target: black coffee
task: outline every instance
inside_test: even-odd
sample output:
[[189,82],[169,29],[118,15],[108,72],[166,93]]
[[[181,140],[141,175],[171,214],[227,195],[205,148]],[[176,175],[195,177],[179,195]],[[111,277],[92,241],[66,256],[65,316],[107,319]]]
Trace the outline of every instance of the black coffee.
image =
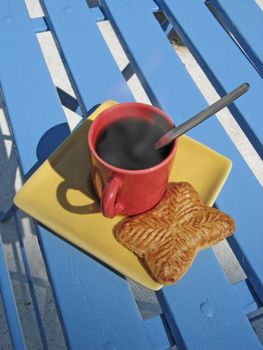
[[136,170],[148,168],[153,166],[159,163],[168,156],[173,146],[173,143],[159,150],[155,150],[154,147],[155,142],[165,133],[156,123],[152,123],[135,117],[130,117],[128,118],[122,119],[110,125],[100,136],[97,142],[96,150],[102,159],[115,166],[123,169]]

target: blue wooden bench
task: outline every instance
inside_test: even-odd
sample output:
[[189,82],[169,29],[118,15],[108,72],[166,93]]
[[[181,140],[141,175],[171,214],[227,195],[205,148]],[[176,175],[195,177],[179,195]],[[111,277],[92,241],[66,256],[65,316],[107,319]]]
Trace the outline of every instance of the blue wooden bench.
[[[202,0],[155,0],[100,0],[100,6],[89,8],[85,0],[41,0],[46,17],[31,20],[22,0],[1,0],[0,5],[0,84],[2,99],[12,130],[19,156],[19,163],[25,180],[70,133],[58,95],[49,73],[35,34],[42,31],[52,31],[83,116],[104,100],[113,99],[120,102],[132,101],[133,97],[97,26],[96,21],[110,20],[130,63],[130,71],[136,73],[152,103],[162,108],[170,115],[175,116],[177,125],[204,108],[207,104],[202,95],[178,57],[154,15],[155,11],[163,11],[168,19],[170,28],[174,27],[217,91],[221,95],[245,81],[249,82],[251,89],[245,96],[230,107],[231,112],[257,151],[262,156],[263,121],[263,93],[262,67],[263,55],[260,35],[254,34],[262,28],[263,14],[253,0],[236,1],[212,0],[206,3]],[[214,118],[192,131],[190,135],[233,160],[233,169],[216,205],[234,217],[237,225],[236,235],[228,241],[247,276],[246,280],[234,286],[230,286],[212,250],[206,250],[199,254],[191,269],[178,284],[163,289],[156,294],[162,309],[161,314],[147,320],[142,319],[127,280],[90,256],[80,251],[51,233],[44,227],[37,225],[38,236],[56,300],[68,347],[75,349],[167,349],[173,346],[190,349],[261,349],[261,345],[249,321],[258,314],[263,301],[263,245],[262,188],[219,122]],[[0,287],[14,349],[24,349],[25,345],[2,246],[0,240]],[[47,134],[53,136],[43,155],[37,152],[39,141]],[[10,212],[16,220],[17,212],[13,210],[2,215],[2,220],[10,218]],[[42,333],[43,348],[52,348]],[[41,318],[36,304],[37,317]],[[186,103],[190,96],[192,103]],[[29,267],[26,274],[30,277]]]

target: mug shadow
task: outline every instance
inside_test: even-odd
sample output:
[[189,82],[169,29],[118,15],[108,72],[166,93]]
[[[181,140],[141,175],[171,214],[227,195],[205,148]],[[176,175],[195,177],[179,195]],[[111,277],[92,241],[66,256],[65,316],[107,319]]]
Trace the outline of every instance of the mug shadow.
[[[45,159],[49,156],[49,163],[53,169],[62,179],[57,188],[56,191],[57,200],[64,209],[72,213],[83,215],[101,212],[100,211],[99,202],[93,190],[90,171],[91,171],[87,137],[92,121],[86,120],[85,122],[74,130],[70,138],[67,138],[63,144],[50,156],[51,151],[47,155],[47,145],[50,139],[54,139],[54,133],[58,134],[62,132],[63,125],[58,125],[47,131],[40,140],[37,150],[38,160]],[[79,194],[74,197],[78,198],[72,202],[69,195],[72,191]],[[82,204],[88,202],[88,204]]]
[[[65,209],[70,212],[78,214],[89,214],[96,213],[100,212],[99,205],[95,193],[89,193],[84,189],[82,190],[78,188],[79,189],[74,189],[80,191],[85,195],[94,200],[95,201],[91,204],[83,205],[74,205],[70,203],[67,197],[67,193],[69,189],[73,189],[69,187],[69,182],[66,180],[61,183],[60,184],[57,189],[57,198],[59,202],[62,206]],[[89,184],[89,178],[87,181],[87,187],[91,187],[92,185],[93,184]]]

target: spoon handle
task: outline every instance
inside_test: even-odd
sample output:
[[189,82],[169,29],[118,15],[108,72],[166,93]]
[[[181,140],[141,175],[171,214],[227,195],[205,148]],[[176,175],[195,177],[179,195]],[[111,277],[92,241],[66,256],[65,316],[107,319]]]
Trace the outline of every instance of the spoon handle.
[[204,121],[231,103],[236,99],[248,91],[249,87],[249,83],[244,83],[238,87],[199,113],[190,119],[186,121],[177,127],[173,128],[158,140],[155,145],[155,150],[163,147],[171,142],[176,138],[184,134],[191,129]]

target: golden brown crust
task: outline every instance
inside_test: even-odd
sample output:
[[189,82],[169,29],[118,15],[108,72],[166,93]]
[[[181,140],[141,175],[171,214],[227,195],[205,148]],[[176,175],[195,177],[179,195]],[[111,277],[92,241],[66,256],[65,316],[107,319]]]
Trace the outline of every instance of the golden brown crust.
[[229,216],[214,208],[207,207],[203,202],[200,197],[191,184],[185,182],[169,183],[167,190],[162,199],[156,207],[145,213],[121,221],[116,227],[116,236],[119,242],[143,259],[154,278],[159,282],[165,284],[173,283],[179,280],[190,267],[198,251],[215,244],[233,234],[235,228],[233,219]]

